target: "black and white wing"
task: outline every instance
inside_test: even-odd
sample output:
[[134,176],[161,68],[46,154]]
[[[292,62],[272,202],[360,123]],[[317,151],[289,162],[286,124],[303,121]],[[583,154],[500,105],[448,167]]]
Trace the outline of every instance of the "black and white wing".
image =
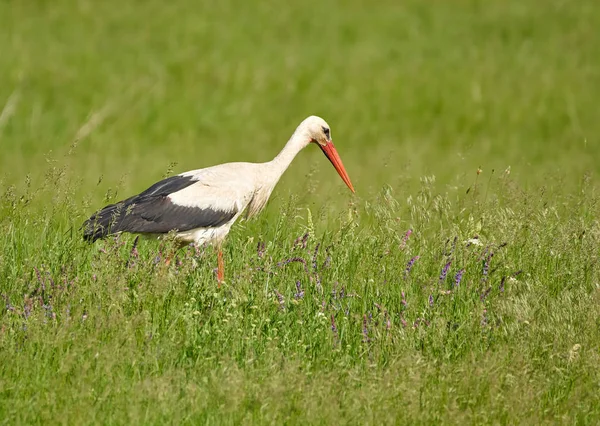
[[84,224],[84,239],[92,242],[98,239],[120,232],[161,234],[176,230],[181,232],[199,228],[212,228],[224,225],[233,220],[245,207],[252,194],[252,187],[242,182],[232,185],[232,181],[240,176],[229,171],[210,168],[182,174],[164,179],[137,195],[105,207],[90,217]]

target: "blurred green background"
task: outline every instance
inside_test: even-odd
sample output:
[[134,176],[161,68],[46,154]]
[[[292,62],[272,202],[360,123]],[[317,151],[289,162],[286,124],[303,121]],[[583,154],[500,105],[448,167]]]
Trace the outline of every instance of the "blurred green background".
[[[314,113],[323,117],[332,125],[333,138],[359,195],[365,196],[387,184],[394,187],[415,182],[423,175],[435,175],[439,184],[465,185],[473,179],[477,168],[498,173],[510,166],[513,175],[523,186],[557,183],[571,191],[586,172],[597,178],[600,171],[598,101],[600,93],[600,4],[594,0],[502,0],[360,1],[308,0],[284,2],[204,1],[39,1],[5,1],[0,3],[0,139],[1,149],[0,172],[5,184],[23,182],[27,173],[37,186],[43,178],[50,158],[67,167],[69,174],[80,182],[78,196],[88,195],[93,203],[100,203],[107,189],[120,186],[121,196],[142,190],[164,175],[172,162],[176,173],[229,161],[268,161],[277,153],[302,119]],[[280,184],[279,194],[304,193],[308,187],[317,192],[301,202],[348,192],[319,150],[309,148],[299,156]]]

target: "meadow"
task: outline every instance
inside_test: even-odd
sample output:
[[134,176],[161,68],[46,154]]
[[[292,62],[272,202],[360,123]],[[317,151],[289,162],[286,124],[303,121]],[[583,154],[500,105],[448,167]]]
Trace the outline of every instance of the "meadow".
[[[598,102],[600,95],[600,3],[594,0],[493,0],[344,2],[332,0],[242,2],[37,0],[0,2],[0,419],[3,424],[600,424],[600,161]],[[300,153],[275,190],[269,205],[258,219],[235,224],[225,247],[226,283],[216,285],[214,251],[205,247],[185,247],[168,266],[163,260],[173,249],[172,240],[136,242],[134,235],[122,235],[89,245],[82,240],[81,223],[99,207],[141,191],[164,176],[228,161],[268,161],[276,155],[301,120],[315,113],[330,123],[333,139],[357,191],[351,194],[316,147]]]

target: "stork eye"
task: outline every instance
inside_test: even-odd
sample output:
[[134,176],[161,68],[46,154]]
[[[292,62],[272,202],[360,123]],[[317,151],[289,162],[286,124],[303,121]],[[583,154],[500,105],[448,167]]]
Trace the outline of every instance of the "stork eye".
[[325,127],[322,127],[322,129],[325,135],[328,140],[330,139],[330,129]]

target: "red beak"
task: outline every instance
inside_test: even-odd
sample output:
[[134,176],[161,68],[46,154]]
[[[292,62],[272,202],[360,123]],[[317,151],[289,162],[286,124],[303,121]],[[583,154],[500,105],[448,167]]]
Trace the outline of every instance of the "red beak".
[[354,194],[355,191],[348,175],[344,167],[341,159],[332,141],[330,140],[324,145],[318,144],[318,145],[326,156],[330,161],[342,179]]

